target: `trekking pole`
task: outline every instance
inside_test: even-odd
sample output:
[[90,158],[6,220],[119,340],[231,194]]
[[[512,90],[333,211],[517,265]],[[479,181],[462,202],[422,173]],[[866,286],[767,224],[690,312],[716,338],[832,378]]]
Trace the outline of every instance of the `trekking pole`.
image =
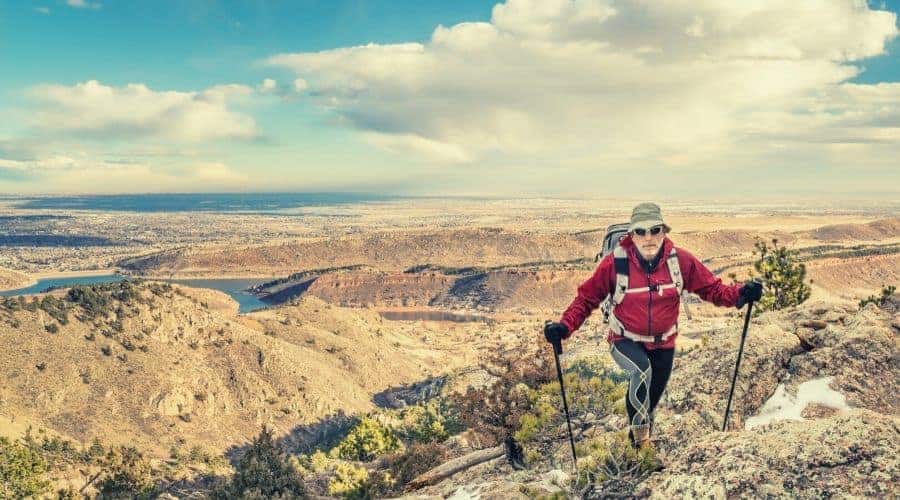
[[577,474],[577,459],[574,442],[566,396],[564,387],[563,376],[560,364],[559,355],[562,354],[562,350],[561,339],[556,339],[552,342],[553,346],[555,363],[561,391],[562,398],[566,419],[574,465]]
[[742,353],[746,337],[752,308],[754,301],[749,301],[748,304],[741,338],[739,350],[728,399],[722,430],[724,432],[726,429],[734,390],[742,355]]

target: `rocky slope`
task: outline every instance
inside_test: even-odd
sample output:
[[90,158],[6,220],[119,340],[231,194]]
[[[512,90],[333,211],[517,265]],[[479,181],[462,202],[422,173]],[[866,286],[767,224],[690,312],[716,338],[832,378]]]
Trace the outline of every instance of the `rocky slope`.
[[[502,228],[462,228],[437,231],[408,230],[386,231],[325,239],[298,240],[293,242],[241,247],[186,247],[124,260],[118,264],[130,273],[152,276],[254,275],[259,276],[286,275],[302,271],[351,266],[369,266],[382,272],[397,272],[416,266],[426,265],[454,267],[520,265],[531,262],[563,262],[575,259],[592,259],[600,247],[604,232],[554,233]],[[827,244],[882,241],[895,242],[900,231],[900,218],[889,218],[861,224],[832,225],[794,232],[764,230],[718,229],[695,231],[675,231],[671,236],[675,242],[701,258],[725,263],[749,258],[757,237],[767,241],[777,238],[782,244],[797,248]]]
[[[550,234],[502,229],[481,228],[439,231],[400,231],[240,248],[184,248],[129,260],[121,263],[128,272],[149,275],[181,275],[244,274],[292,276],[258,291],[263,299],[276,305],[306,293],[337,305],[375,308],[422,307],[500,312],[546,313],[563,309],[574,296],[577,286],[591,274],[596,264],[593,259],[603,231],[573,234]],[[895,217],[862,224],[846,224],[792,232],[731,229],[675,233],[670,236],[676,244],[702,259],[708,267],[728,281],[732,272],[738,280],[746,279],[752,266],[754,245],[758,238],[779,240],[780,244],[798,250],[807,267],[816,298],[860,299],[900,280],[900,244],[892,231],[900,222]]]
[[373,408],[373,394],[474,362],[480,346],[489,346],[495,340],[462,328],[455,331],[433,330],[426,324],[383,321],[374,311],[344,310],[310,297],[276,309],[236,317],[237,304],[220,292],[185,288],[153,293],[142,285],[139,300],[112,303],[103,314],[91,317],[81,308],[70,309],[65,325],[45,310],[0,310],[0,381],[0,414],[18,429],[30,424],[85,443],[97,436],[110,443],[133,444],[163,456],[171,446],[185,441],[220,451],[255,436],[264,423],[282,433],[294,432],[335,412],[355,413]]
[[592,233],[584,235],[560,235],[486,228],[473,229],[452,229],[440,231],[399,231],[372,233],[364,235],[237,248],[233,246],[205,248],[183,248],[126,260],[119,264],[122,268],[131,273],[156,276],[199,276],[213,274],[243,274],[254,273],[261,276],[284,275],[302,271],[358,265],[370,266],[380,270],[397,272],[416,265],[427,264],[453,267],[506,265],[542,261],[563,261],[593,256],[602,239],[603,233]]
[[422,307],[455,310],[475,310],[496,312],[548,310],[555,311],[565,306],[574,296],[577,287],[592,271],[588,269],[535,270],[513,268],[505,270],[468,272],[464,274],[445,274],[434,271],[399,273],[387,273],[371,270],[336,272],[296,279],[291,286],[280,285],[270,293],[263,287],[263,300],[279,303],[297,295],[310,295],[341,306],[394,308],[399,307]]
[[[895,389],[900,385],[900,359],[897,336],[900,329],[895,300],[883,309],[870,305],[861,310],[850,302],[822,302],[806,304],[794,310],[764,314],[752,321],[746,343],[728,431],[720,431],[738,344],[742,320],[734,316],[727,325],[710,333],[707,341],[678,356],[668,390],[656,414],[656,446],[667,467],[632,485],[629,495],[654,498],[751,498],[896,497],[900,491],[900,400]],[[482,464],[408,498],[435,498],[453,495],[487,498],[531,498],[542,495],[578,496],[572,473],[567,440],[560,440],[553,456],[566,465],[560,471],[549,462],[534,464],[530,470],[512,471],[503,459]],[[583,352],[595,351],[578,345],[587,340],[577,340],[568,346],[567,364]],[[589,498],[604,498],[603,487],[590,493]],[[612,427],[622,426],[623,421],[615,419]]]
[[13,289],[26,286],[33,281],[29,276],[23,273],[4,268],[0,268],[0,290]]
[[900,232],[900,218],[895,217],[893,218],[878,220],[864,224],[840,224],[823,226],[805,233],[808,237],[819,240],[828,241],[867,240],[879,240],[887,237],[896,237]]

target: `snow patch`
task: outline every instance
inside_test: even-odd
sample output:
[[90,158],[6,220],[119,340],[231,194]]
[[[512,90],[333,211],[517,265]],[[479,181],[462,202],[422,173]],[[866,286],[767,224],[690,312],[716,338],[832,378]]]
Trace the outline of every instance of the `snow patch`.
[[470,490],[465,486],[463,486],[454,491],[453,494],[446,500],[478,500],[480,497],[475,490]]
[[775,392],[766,402],[761,409],[759,415],[748,418],[744,428],[749,429],[776,421],[783,420],[806,420],[800,415],[806,406],[813,403],[840,410],[850,410],[843,395],[828,386],[833,378],[829,376],[805,382],[799,385],[796,398],[788,395],[783,384],[778,385]]

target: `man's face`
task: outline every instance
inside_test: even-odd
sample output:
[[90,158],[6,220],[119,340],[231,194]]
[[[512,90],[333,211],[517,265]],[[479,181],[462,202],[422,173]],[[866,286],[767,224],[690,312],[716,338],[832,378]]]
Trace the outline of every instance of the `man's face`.
[[[647,230],[635,229],[632,233],[632,239],[641,255],[647,260],[652,259],[658,252],[664,239],[666,232],[664,226],[656,226]],[[645,234],[641,235],[642,231]]]

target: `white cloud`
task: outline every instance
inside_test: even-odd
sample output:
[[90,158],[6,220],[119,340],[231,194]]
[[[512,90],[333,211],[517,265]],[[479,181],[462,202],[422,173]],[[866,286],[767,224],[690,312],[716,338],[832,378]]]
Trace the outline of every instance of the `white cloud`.
[[[21,161],[0,158],[0,186],[4,186],[3,177],[13,177],[18,188],[27,187],[31,192],[58,193],[90,192],[97,193],[152,192],[194,192],[198,190],[213,191],[225,191],[246,189],[253,181],[249,176],[222,163],[214,162],[200,162],[177,166],[165,166],[153,165],[143,162],[123,162],[100,159],[85,153],[75,153],[70,155],[52,155],[33,160]],[[15,175],[3,176],[4,170]]]
[[103,6],[98,2],[90,2],[83,0],[66,0],[66,4],[71,7],[77,8],[88,9],[99,9]]
[[35,7],[34,10],[39,13],[46,15],[49,15],[51,11],[48,7]]
[[412,154],[435,158],[452,163],[469,163],[472,159],[463,149],[455,145],[436,141],[412,134],[385,134],[369,132],[362,136],[369,143],[380,149],[402,154]]
[[129,84],[123,87],[111,87],[92,80],[71,86],[55,85],[40,85],[29,90],[28,96],[36,106],[32,115],[32,125],[43,129],[108,137],[161,137],[172,140],[189,142],[226,138],[251,139],[259,133],[252,117],[229,109],[229,104],[252,95],[253,89],[240,85],[219,85],[200,92],[155,91],[142,84]]
[[487,157],[528,158],[537,156],[566,162],[621,167],[664,164],[704,166],[752,164],[777,154],[808,162],[846,160],[822,144],[858,144],[853,163],[877,162],[887,149],[898,152],[896,88],[843,83],[861,71],[853,62],[884,53],[886,43],[898,35],[895,13],[871,10],[864,1],[834,0],[810,3],[763,0],[751,2],[699,1],[646,2],[638,0],[511,0],[494,6],[491,23],[463,23],[448,28],[438,25],[428,43],[374,44],[309,53],[278,54],[266,62],[293,70],[310,96],[364,134],[364,139],[380,147],[449,162],[468,162]]
[[265,94],[274,93],[278,87],[277,83],[274,79],[266,78],[258,85],[257,89],[261,94]]

